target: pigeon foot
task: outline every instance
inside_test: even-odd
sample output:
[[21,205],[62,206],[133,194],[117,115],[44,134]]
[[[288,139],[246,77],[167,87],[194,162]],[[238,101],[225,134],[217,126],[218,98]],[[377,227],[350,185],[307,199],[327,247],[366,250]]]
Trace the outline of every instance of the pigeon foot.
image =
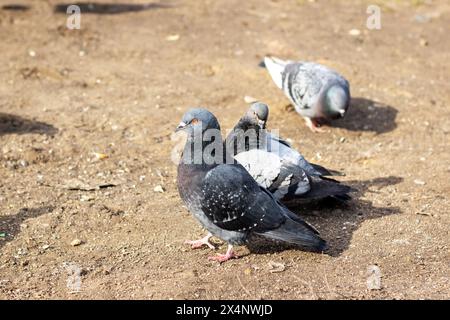
[[320,127],[320,123],[317,121],[310,118],[304,117],[307,126],[310,130],[317,133],[322,133],[326,131],[324,129]]
[[209,257],[208,260],[215,261],[219,261],[217,262],[221,263],[225,262],[231,259],[236,259],[240,257],[234,253],[233,248],[231,245],[229,245],[226,253],[224,254],[217,254],[219,255]]
[[200,248],[205,245],[212,249],[215,249],[215,246],[209,242],[209,240],[212,236],[213,235],[209,233],[203,238],[198,240],[186,241],[185,240],[185,244],[191,245],[192,250],[193,249],[197,249]]

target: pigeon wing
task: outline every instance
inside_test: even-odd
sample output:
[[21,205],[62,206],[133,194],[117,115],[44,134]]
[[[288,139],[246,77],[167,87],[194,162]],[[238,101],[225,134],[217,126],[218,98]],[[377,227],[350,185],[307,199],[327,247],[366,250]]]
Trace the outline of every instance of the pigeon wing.
[[208,172],[203,181],[202,190],[203,196],[201,202],[202,211],[214,224],[223,229],[232,231],[245,232],[251,231],[258,232],[265,232],[279,227],[286,219],[279,205],[268,192],[262,190],[256,182],[241,165],[228,165],[224,164],[216,167]]

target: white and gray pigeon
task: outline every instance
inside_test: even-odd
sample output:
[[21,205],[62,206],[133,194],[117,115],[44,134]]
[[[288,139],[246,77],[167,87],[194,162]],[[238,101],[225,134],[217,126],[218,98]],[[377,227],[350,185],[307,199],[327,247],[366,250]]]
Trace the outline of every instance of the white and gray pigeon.
[[350,93],[349,82],[337,72],[327,67],[317,63],[309,62],[304,62],[286,61],[273,57],[264,57],[264,65],[278,88],[282,89],[285,94],[293,104],[296,110],[305,120],[308,127],[313,131],[322,131],[319,127],[322,122],[332,119],[336,119],[344,116],[350,104]]
[[253,234],[298,245],[308,250],[315,251],[323,251],[327,245],[314,228],[305,222],[275,199],[271,193],[260,186],[238,162],[224,163],[219,159],[227,157],[219,154],[223,144],[220,134],[211,139],[210,130],[220,131],[220,126],[214,115],[206,109],[197,108],[186,111],[177,129],[187,131],[187,139],[178,168],[177,184],[180,196],[192,214],[209,232],[207,236],[200,240],[187,242],[195,249],[204,245],[213,246],[209,241],[210,236],[215,236],[227,242],[228,246],[227,252],[210,258],[212,260],[223,262],[237,257],[233,250],[233,245],[244,245]]
[[296,150],[291,147],[287,142],[265,130],[270,108],[265,103],[257,102],[251,105],[249,109],[229,134],[225,142],[227,150],[233,154],[235,159],[245,168],[260,185],[272,192],[275,198],[282,201],[286,204],[296,200],[316,200],[331,197],[343,201],[351,199],[348,194],[353,190],[348,186],[344,185],[337,181],[326,177],[341,174],[338,172],[329,170],[319,165],[310,163]]

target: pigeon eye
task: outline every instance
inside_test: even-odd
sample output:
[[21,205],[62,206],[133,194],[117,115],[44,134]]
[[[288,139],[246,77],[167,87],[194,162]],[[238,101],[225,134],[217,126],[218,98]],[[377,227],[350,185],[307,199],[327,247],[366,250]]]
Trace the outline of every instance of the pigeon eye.
[[195,118],[191,120],[190,124],[194,125],[198,123],[200,121],[196,118]]

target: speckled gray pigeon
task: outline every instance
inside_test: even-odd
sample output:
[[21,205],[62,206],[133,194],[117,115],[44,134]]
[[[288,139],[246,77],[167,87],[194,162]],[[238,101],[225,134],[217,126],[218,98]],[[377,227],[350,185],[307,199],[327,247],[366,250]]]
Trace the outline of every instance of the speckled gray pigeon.
[[325,66],[311,62],[302,62],[286,61],[273,57],[265,57],[264,64],[276,85],[281,89],[293,104],[296,110],[305,120],[308,127],[313,131],[322,131],[319,127],[322,121],[344,117],[350,103],[350,95],[349,82],[343,77],[335,71]]
[[234,157],[252,176],[260,185],[272,192],[275,198],[289,204],[293,200],[313,200],[331,197],[344,201],[350,199],[348,193],[352,191],[351,188],[325,176],[336,175],[340,173],[329,170],[321,166],[310,163],[297,151],[290,146],[287,142],[265,130],[269,109],[267,105],[257,101],[251,105],[249,109],[230,133],[226,140],[226,148]]
[[219,262],[223,262],[237,257],[233,250],[233,245],[242,245],[246,243],[251,235],[256,234],[265,237],[299,245],[308,250],[317,251],[323,251],[326,246],[325,241],[321,239],[317,231],[276,200],[270,192],[260,186],[239,163],[223,163],[219,159],[227,157],[220,155],[223,144],[220,134],[216,134],[214,130],[220,132],[219,123],[212,113],[205,109],[195,108],[186,112],[177,129],[187,131],[187,139],[178,168],[177,182],[180,195],[188,208],[194,216],[209,232],[207,236],[200,240],[187,242],[195,248],[205,245],[213,247],[209,240],[210,236],[215,236],[227,242],[228,246],[227,252],[210,258]]

